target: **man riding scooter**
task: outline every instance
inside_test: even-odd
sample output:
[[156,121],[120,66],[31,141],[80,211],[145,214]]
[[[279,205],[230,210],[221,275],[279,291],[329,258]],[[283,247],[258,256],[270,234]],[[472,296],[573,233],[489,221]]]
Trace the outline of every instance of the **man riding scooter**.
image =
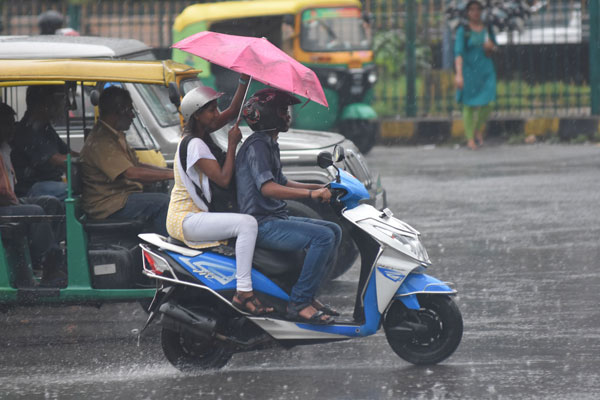
[[341,228],[336,224],[328,221],[288,216],[285,200],[302,199],[308,198],[328,202],[332,193],[322,185],[298,183],[283,176],[277,139],[280,132],[286,132],[290,126],[289,106],[301,103],[299,99],[283,91],[275,89],[264,89],[255,93],[243,106],[243,115],[249,125],[254,132],[244,143],[238,153],[236,160],[236,179],[240,212],[252,215],[257,219],[258,225],[257,247],[285,251],[300,251],[307,249],[300,277],[292,289],[287,309],[287,319],[316,324],[329,324],[334,322],[333,316],[339,315],[336,311],[316,300],[315,295],[334,263],[342,233]]

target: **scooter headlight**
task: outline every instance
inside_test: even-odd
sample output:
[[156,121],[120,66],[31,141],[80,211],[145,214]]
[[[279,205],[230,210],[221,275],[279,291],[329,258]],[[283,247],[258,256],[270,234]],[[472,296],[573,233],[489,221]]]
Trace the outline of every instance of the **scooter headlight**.
[[367,79],[370,84],[372,84],[376,83],[377,79],[378,79],[377,74],[375,71],[372,71],[368,74]]
[[327,84],[330,86],[336,86],[338,82],[338,78],[336,73],[332,72],[328,74],[327,79]]
[[402,244],[409,254],[412,253],[413,257],[423,262],[430,263],[430,260],[427,252],[425,248],[419,239],[414,237],[401,235],[396,233],[392,233],[392,238],[396,241]]
[[418,237],[415,237],[401,234],[378,226],[377,229],[384,233],[390,237],[397,243],[399,244],[400,249],[412,257],[420,261],[425,263],[430,264],[430,260],[426,250],[421,242]]

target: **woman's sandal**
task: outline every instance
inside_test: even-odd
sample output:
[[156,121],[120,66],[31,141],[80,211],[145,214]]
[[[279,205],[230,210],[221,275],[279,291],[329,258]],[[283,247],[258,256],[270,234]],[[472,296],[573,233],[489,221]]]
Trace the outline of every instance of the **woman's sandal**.
[[330,305],[322,303],[318,300],[314,298],[311,304],[313,307],[319,311],[321,311],[325,314],[332,316],[340,316],[340,313],[331,307]]
[[[249,313],[256,316],[264,315],[272,313],[275,311],[274,308],[267,305],[263,305],[258,298],[254,294],[250,296],[243,299],[236,294],[235,294],[232,300],[232,303],[238,310]],[[253,311],[248,307],[248,303],[251,303],[254,307]],[[268,308],[273,308],[270,312]]]
[[[322,311],[318,310],[309,318],[307,318],[301,315],[300,312],[311,305],[310,303],[289,303],[287,307],[287,314],[286,319],[296,322],[300,322],[318,325],[328,325],[334,323],[334,318],[330,315]],[[328,318],[323,319],[323,316],[327,316]]]

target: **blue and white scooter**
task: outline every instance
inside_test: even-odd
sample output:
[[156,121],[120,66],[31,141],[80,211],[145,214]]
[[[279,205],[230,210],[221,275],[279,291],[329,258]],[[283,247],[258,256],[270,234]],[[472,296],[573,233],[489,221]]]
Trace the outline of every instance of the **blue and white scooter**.
[[347,321],[336,320],[333,325],[317,325],[288,321],[283,318],[289,291],[299,275],[302,254],[294,255],[256,249],[252,274],[253,288],[258,297],[273,305],[281,314],[254,316],[238,310],[230,303],[236,288],[234,251],[230,247],[218,246],[198,251],[156,234],[141,234],[145,274],[157,280],[157,291],[149,310],[150,314],[145,329],[157,315],[162,326],[161,341],[166,358],[181,371],[223,367],[234,353],[276,346],[290,347],[296,345],[346,340],[375,334],[383,326],[389,345],[402,359],[415,364],[433,364],[441,362],[453,353],[461,341],[463,329],[461,313],[451,297],[456,293],[449,285],[423,273],[431,263],[415,229],[394,217],[388,209],[381,211],[359,201],[370,196],[362,183],[345,171],[337,169],[334,164],[344,159],[344,148],[336,147],[333,154],[324,151],[318,158],[319,167],[336,169],[337,179],[328,185],[333,194],[331,205],[341,216],[352,224],[352,234],[361,254],[361,268],[353,318]]

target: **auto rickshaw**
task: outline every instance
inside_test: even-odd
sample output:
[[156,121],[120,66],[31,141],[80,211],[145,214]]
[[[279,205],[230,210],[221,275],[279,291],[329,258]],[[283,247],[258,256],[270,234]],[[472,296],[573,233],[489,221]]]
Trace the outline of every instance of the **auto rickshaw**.
[[[66,164],[66,178],[68,185],[68,195],[65,201],[65,216],[0,216],[0,307],[33,304],[101,304],[105,302],[146,301],[152,298],[154,291],[141,274],[141,253],[137,245],[137,235],[144,228],[138,220],[90,220],[80,211],[80,176],[78,172],[78,162],[68,154]],[[167,86],[174,95],[186,92],[200,84],[197,78],[198,71],[188,66],[168,61],[129,61],[65,59],[59,60],[3,60],[0,72],[0,93],[3,101],[17,109],[21,97],[16,95],[16,89],[31,85],[48,84],[63,85],[67,100],[65,110],[65,125],[67,144],[70,149],[72,125],[75,131],[87,132],[86,118],[76,115],[85,116],[86,92],[90,94],[91,104],[107,84],[135,83]],[[65,240],[68,281],[65,288],[32,286],[18,287],[17,274],[29,273],[31,279],[36,280],[36,275],[32,268],[24,226],[31,222],[63,220],[66,231]]]
[[[371,34],[368,18],[362,13],[360,0],[258,0],[254,1],[233,1],[197,4],[187,7],[175,20],[173,27],[173,38],[175,42],[199,32],[207,30],[222,33],[266,38],[297,60],[314,70],[320,80],[329,104],[329,110],[313,102],[295,106],[292,126],[299,129],[322,130],[337,130],[353,141],[363,153],[369,152],[375,142],[377,126],[376,122],[377,114],[371,106],[373,87],[377,79],[373,58]],[[212,86],[223,92],[233,94],[238,76],[216,65],[210,65],[199,57],[174,49],[172,55],[173,60],[187,64],[203,70],[201,77],[205,84]],[[251,92],[260,88],[261,83],[254,83]]]

